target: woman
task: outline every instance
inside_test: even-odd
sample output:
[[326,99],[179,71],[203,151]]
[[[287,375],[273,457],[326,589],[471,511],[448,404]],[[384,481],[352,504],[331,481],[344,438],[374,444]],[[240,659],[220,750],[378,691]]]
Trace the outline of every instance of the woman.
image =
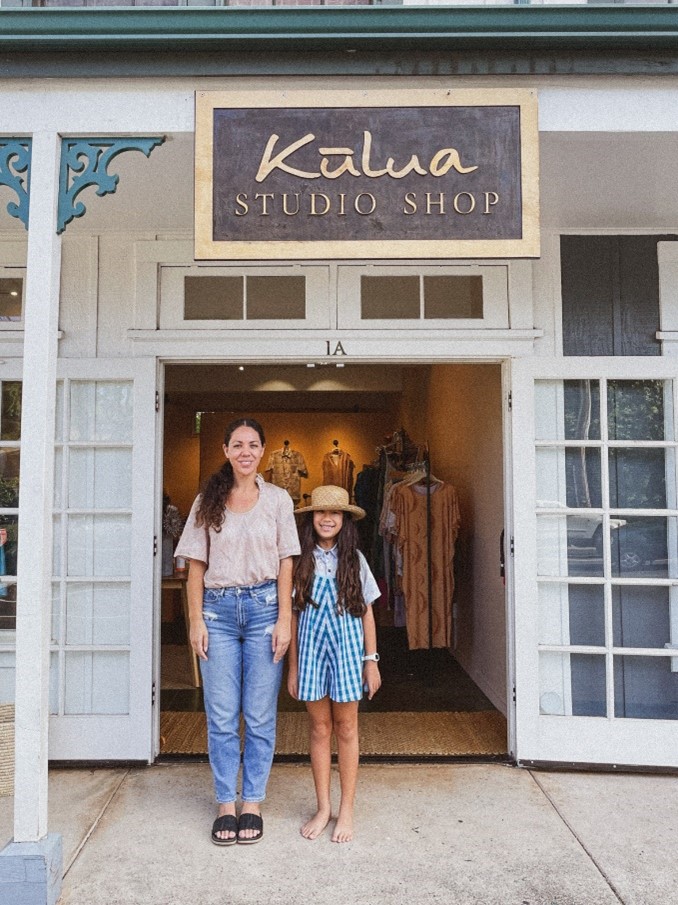
[[[265,482],[257,470],[265,451],[264,429],[253,419],[238,419],[227,426],[224,442],[225,465],[210,478],[202,494],[196,498],[174,555],[190,560],[187,586],[191,645],[200,660],[207,718],[209,757],[214,779],[218,811],[210,836],[216,845],[254,844],[264,836],[260,805],[264,798],[275,746],[277,700],[284,660],[291,636],[292,557],[300,552],[291,497],[283,490]],[[239,727],[241,710],[245,725],[241,813],[236,816],[236,784],[240,763]]]

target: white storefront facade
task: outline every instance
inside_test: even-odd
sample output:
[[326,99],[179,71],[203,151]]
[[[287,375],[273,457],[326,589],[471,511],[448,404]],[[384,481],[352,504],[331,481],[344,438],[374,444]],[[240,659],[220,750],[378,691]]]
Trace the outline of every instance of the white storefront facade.
[[[59,70],[59,52],[45,45],[47,77],[39,77],[40,59],[0,80],[0,142],[3,170],[0,185],[0,281],[8,294],[0,322],[1,448],[6,462],[21,463],[20,499],[3,498],[2,521],[8,535],[0,645],[0,702],[16,705],[15,843],[37,843],[48,834],[47,761],[154,761],[160,749],[158,707],[163,418],[167,378],[185,366],[290,367],[372,368],[426,368],[493,366],[501,399],[492,434],[500,449],[501,523],[506,539],[506,588],[496,640],[499,664],[485,676],[486,690],[507,718],[509,755],[517,762],[678,768],[678,466],[678,189],[678,64],[653,78],[630,53],[616,74],[593,38],[587,52],[600,66],[564,65],[567,47],[513,48],[480,75],[471,67],[438,74],[440,50],[432,42],[416,53],[431,65],[400,73],[345,37],[338,53],[363,57],[363,72],[317,56],[268,59],[259,44],[249,73],[242,56],[190,67],[188,58],[135,72],[128,60],[153,58],[140,28],[136,50],[120,45],[126,63],[105,57],[106,77]],[[398,94],[400,104],[416,109],[421,94],[529,92],[536,102],[539,139],[539,250],[529,255],[345,254],[305,259],[279,253],[201,260],[194,255],[195,100],[201,91],[257,99],[314,92],[333,106],[350,106],[353,93],[369,98]],[[482,281],[482,312],[466,316],[366,316],[359,302],[364,275],[388,278],[475,277]],[[304,280],[306,304],[300,315],[187,316],[183,293],[186,277],[291,277]],[[635,266],[636,238],[656,249],[653,298],[638,303],[649,261]],[[582,249],[616,244],[611,277],[594,284],[602,258],[578,257]],[[18,383],[22,383],[20,432],[5,429]],[[75,187],[88,157],[99,160],[99,171]],[[495,548],[477,552],[479,568],[492,567]],[[266,245],[266,217],[259,217],[260,243]],[[31,154],[26,168],[16,168],[23,148]],[[653,485],[641,493],[641,476],[650,474]],[[548,53],[561,62],[546,75]]]

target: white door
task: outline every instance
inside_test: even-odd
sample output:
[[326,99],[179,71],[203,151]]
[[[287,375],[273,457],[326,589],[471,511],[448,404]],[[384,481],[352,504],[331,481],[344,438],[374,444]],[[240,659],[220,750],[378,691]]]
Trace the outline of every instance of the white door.
[[55,462],[53,604],[51,664],[49,755],[52,760],[152,760],[154,510],[155,408],[155,364],[153,360],[83,362],[62,360],[59,365]]
[[512,362],[515,634],[516,754],[519,761],[565,762],[678,766],[678,543],[677,462],[678,358],[538,359]]

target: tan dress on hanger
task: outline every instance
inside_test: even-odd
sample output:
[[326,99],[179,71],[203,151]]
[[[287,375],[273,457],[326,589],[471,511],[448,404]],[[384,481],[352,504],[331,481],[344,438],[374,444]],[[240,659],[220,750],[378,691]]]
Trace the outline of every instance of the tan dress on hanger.
[[[429,627],[427,517],[426,487],[423,483],[408,485],[403,483],[394,485],[390,495],[390,507],[395,517],[391,538],[402,554],[402,590],[404,595],[408,644],[410,649],[429,648]],[[454,589],[453,558],[460,520],[457,493],[452,485],[441,483],[430,487],[431,519],[430,545],[432,578],[431,587],[432,633],[431,646],[437,648],[450,647],[452,635],[452,600]]]
[[323,479],[323,484],[339,486],[346,489],[352,499],[354,464],[352,458],[347,452],[338,449],[324,455],[322,463]]

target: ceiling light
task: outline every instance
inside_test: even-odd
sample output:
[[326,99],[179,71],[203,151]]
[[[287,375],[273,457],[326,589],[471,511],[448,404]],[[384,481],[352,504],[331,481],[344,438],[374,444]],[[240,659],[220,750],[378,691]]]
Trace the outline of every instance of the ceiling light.
[[315,368],[315,363],[307,363],[306,366],[308,368]]
[[244,366],[239,366],[238,370],[242,372],[245,369]]

